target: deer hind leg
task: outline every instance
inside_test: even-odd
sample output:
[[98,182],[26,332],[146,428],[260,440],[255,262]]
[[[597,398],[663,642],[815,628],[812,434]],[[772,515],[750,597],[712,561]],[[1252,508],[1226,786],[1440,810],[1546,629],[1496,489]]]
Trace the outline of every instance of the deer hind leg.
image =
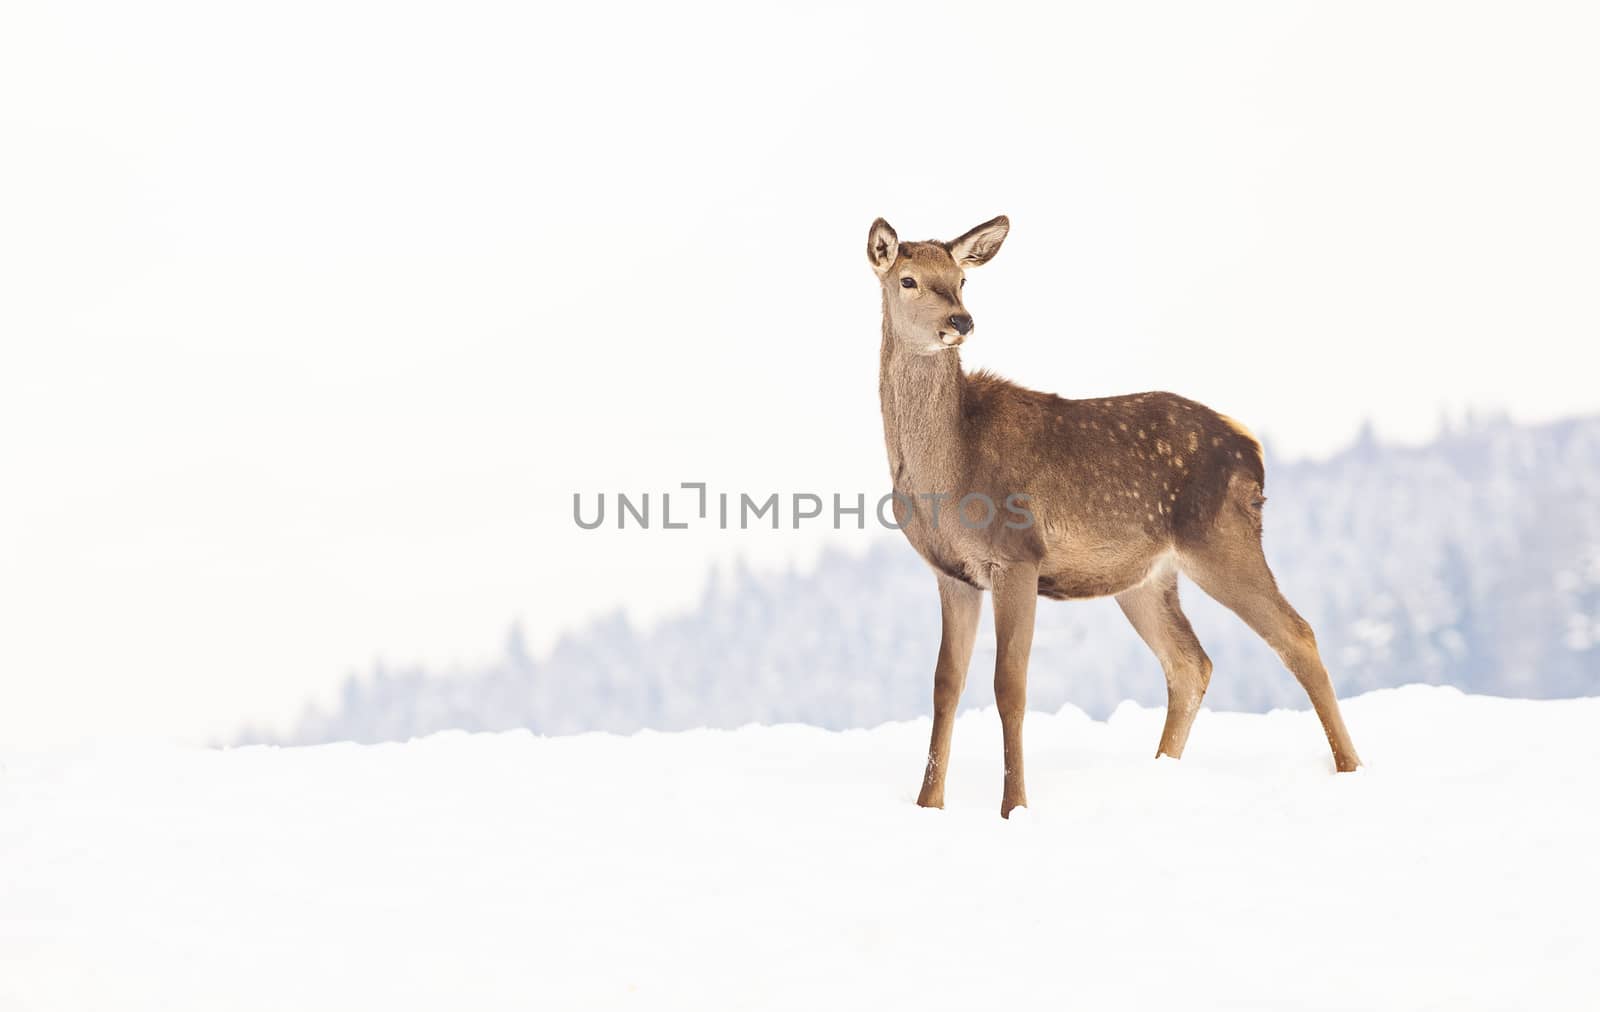
[[938,577],[942,616],[942,634],[935,674],[933,726],[924,778],[917,804],[924,807],[943,808],[945,779],[955,714],[966,679],[980,618],[982,591],[940,573]]
[[1211,537],[1201,544],[1192,546],[1183,554],[1182,569],[1207,593],[1234,612],[1276,651],[1306,692],[1320,720],[1340,772],[1355,770],[1361,763],[1343,721],[1333,686],[1319,653],[1313,629],[1281,594],[1262,551],[1259,514],[1249,502],[1225,501]]
[[1137,632],[1157,657],[1165,674],[1168,688],[1167,714],[1156,754],[1180,758],[1210,679],[1212,665],[1180,607],[1176,569],[1169,566],[1139,585],[1116,596],[1116,601]]

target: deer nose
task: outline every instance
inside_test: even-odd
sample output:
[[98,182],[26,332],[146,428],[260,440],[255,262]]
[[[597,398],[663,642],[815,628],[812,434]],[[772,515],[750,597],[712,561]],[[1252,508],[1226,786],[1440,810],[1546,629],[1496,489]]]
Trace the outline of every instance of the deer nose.
[[972,318],[966,314],[956,314],[949,317],[949,322],[956,330],[961,335],[965,336],[972,330],[973,326]]

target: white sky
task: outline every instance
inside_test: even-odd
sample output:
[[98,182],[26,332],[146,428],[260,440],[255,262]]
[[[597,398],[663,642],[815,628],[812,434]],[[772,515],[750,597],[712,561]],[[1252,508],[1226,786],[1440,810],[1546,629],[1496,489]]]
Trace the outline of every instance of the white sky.
[[519,615],[536,643],[618,604],[648,618],[692,602],[712,559],[804,560],[824,541],[861,545],[864,535],[579,532],[569,519],[572,491],[657,489],[699,479],[725,490],[881,491],[886,485],[876,401],[877,300],[863,251],[867,224],[884,213],[906,238],[949,237],[1002,211],[1014,220],[1007,248],[967,286],[978,328],[965,360],[1070,396],[1167,387],[1252,423],[1284,454],[1329,453],[1370,416],[1386,437],[1419,441],[1469,404],[1535,420],[1595,409],[1600,237],[1597,22],[1586,5],[1360,4],[805,5],[771,12],[751,6],[316,3],[5,6],[0,32],[0,742],[148,734],[196,739],[230,734],[244,719],[283,720],[376,656],[444,664],[489,656]]

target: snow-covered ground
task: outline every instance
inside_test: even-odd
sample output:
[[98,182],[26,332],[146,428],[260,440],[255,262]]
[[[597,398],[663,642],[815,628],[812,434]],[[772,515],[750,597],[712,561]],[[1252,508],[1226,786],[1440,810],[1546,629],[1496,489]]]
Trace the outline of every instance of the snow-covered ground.
[[927,721],[838,734],[797,726],[621,736],[440,735],[407,744],[219,751],[124,747],[92,753],[0,755],[0,1009],[62,1009],[937,1008],[1591,1008],[1600,989],[1597,918],[1600,842],[1600,699],[1532,702],[1464,696],[1450,689],[1414,687],[1350,699],[1345,712],[1368,768],[1338,777],[1310,713],[1201,714],[1184,761],[1152,760],[1162,714],[1125,705],[1103,724],[1071,709],[1027,719],[1030,809],[1001,821],[999,728],[992,709],[959,720],[945,812],[915,808]]

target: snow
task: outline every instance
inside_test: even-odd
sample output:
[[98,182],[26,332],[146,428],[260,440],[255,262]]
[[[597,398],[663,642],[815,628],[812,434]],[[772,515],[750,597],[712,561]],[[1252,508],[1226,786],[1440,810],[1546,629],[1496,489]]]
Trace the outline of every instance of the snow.
[[1594,959],[1600,699],[1531,702],[1415,685],[1347,700],[1346,716],[1368,767],[1338,776],[1310,712],[1201,713],[1183,761],[1151,759],[1162,713],[1126,704],[1101,723],[1072,708],[1029,715],[1026,729],[1030,808],[1001,821],[999,725],[992,708],[959,718],[944,812],[914,807],[928,720],[836,733],[798,725],[621,736],[444,733],[402,744],[212,750],[146,745],[68,752],[0,752],[0,1009],[51,1009],[950,1008],[1584,1008],[1600,988]]

